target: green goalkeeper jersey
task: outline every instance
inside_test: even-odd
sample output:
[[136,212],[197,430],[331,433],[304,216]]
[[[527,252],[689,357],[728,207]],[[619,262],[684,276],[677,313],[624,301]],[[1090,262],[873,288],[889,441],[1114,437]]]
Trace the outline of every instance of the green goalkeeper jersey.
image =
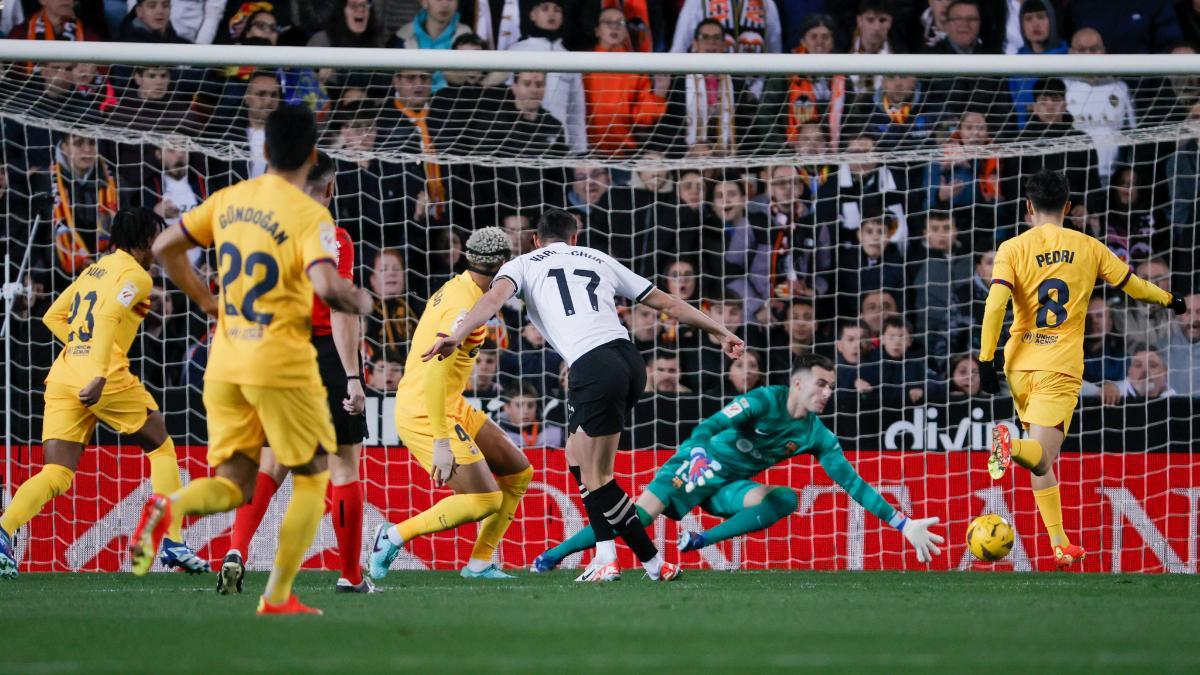
[[788,386],[766,386],[757,388],[735,398],[720,411],[700,423],[679,449],[679,454],[686,454],[696,447],[704,448],[710,457],[720,462],[722,476],[728,481],[747,479],[798,454],[806,453],[814,455],[826,473],[863,507],[884,521],[890,521],[897,512],[875,489],[863,480],[845,458],[839,441],[815,414],[810,413],[799,419],[792,417],[787,408]]

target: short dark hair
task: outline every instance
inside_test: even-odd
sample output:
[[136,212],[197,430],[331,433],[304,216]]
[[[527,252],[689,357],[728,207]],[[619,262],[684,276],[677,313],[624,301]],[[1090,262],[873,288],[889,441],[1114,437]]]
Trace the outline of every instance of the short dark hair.
[[647,366],[659,360],[679,360],[679,355],[674,351],[667,349],[657,349],[647,354],[645,361]]
[[843,319],[837,324],[836,337],[839,340],[847,329],[856,328],[866,331],[866,330],[862,323],[857,319]]
[[826,356],[810,352],[797,355],[793,361],[792,374],[793,378],[802,373],[808,372],[817,367],[832,371],[834,370],[834,363]]
[[324,151],[318,150],[316,162],[314,163],[307,176],[306,181],[310,184],[322,184],[329,180],[335,172],[335,164],[331,156]]
[[484,50],[489,48],[488,42],[474,32],[461,34],[453,40],[451,49],[459,49],[466,45],[472,45]]
[[317,123],[311,110],[306,105],[282,104],[269,114],[266,122],[265,143],[269,163],[272,168],[284,171],[296,170],[303,166],[315,149],[317,141]]
[[953,225],[954,223],[953,217],[949,211],[938,209],[932,209],[928,212],[926,220],[950,221]]
[[974,7],[978,12],[982,12],[980,4],[977,0],[951,0],[946,9],[947,15],[952,7],[960,5],[968,5]]
[[860,0],[856,15],[862,15],[868,12],[884,14],[891,16],[895,14],[893,0]]
[[882,326],[882,330],[885,331],[889,328],[898,328],[912,332],[912,329],[909,325],[908,321],[902,317],[897,315],[889,315],[884,320]]
[[163,219],[150,209],[138,207],[119,210],[115,215],[111,224],[109,242],[112,248],[128,251],[150,248],[159,231],[163,226]]
[[1070,185],[1064,173],[1050,170],[1042,170],[1027,178],[1025,185],[1025,195],[1030,201],[1036,211],[1044,213],[1057,213],[1062,212],[1070,197]]
[[542,242],[561,241],[565,242],[578,232],[578,223],[574,215],[562,209],[550,208],[543,212],[536,223],[537,233]]
[[721,30],[723,35],[727,32],[723,24],[715,19],[711,18],[707,18],[698,23],[693,32],[693,40],[697,40],[699,38],[701,29],[706,26],[710,25],[715,26]]
[[540,394],[535,386],[529,382],[525,380],[516,379],[509,383],[503,390],[503,395],[506,403],[518,397],[527,397],[536,399],[540,399]]
[[1065,83],[1062,79],[1055,77],[1045,77],[1037,80],[1034,87],[1034,99],[1045,97],[1065,98],[1066,94],[1066,87]]

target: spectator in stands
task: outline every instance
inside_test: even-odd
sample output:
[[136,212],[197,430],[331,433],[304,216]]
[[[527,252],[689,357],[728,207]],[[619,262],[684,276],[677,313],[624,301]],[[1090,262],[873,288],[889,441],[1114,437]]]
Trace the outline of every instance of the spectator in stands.
[[[587,108],[582,77],[580,73],[556,73],[546,73],[545,90],[542,106],[564,126],[568,148],[575,153],[585,153],[588,149],[588,134],[586,123]],[[563,0],[536,0],[529,10],[528,14],[532,24],[529,37],[513,45],[509,49],[515,51],[565,52],[561,37],[561,30],[563,23]]]
[[[868,213],[882,218],[886,212],[896,227],[890,234],[890,241],[902,250],[907,246],[908,231],[904,205],[906,183],[904,174],[895,172],[889,167],[872,160],[858,160],[839,164],[835,179],[825,180],[817,194],[817,223],[838,223],[837,243],[853,242],[861,223]],[[871,153],[877,148],[873,135],[863,133],[851,140],[845,149],[847,153]]]
[[495,152],[501,156],[522,157],[549,157],[565,155],[568,150],[565,131],[561,122],[547,111],[543,104],[546,88],[546,74],[539,72],[519,72],[514,74],[507,98],[501,105],[499,119],[481,130],[486,138],[498,141]]
[[402,351],[384,351],[371,361],[371,368],[369,385],[371,389],[383,394],[388,395],[395,392],[403,376],[404,370],[404,359]]
[[47,180],[40,176],[34,184],[38,193],[52,195],[54,206],[51,224],[57,255],[57,270],[68,278],[72,278],[95,260],[98,255],[108,250],[108,226],[119,207],[116,174],[110,164],[98,154],[96,139],[81,135],[65,134],[57,147]]
[[[691,393],[691,389],[684,385],[680,377],[680,359],[676,353],[660,350],[652,353],[646,361],[647,379],[646,392],[665,393]],[[720,372],[724,372],[723,368]]]
[[657,310],[642,303],[636,303],[625,310],[623,316],[625,325],[629,329],[631,338],[637,348],[644,354],[654,351],[660,346],[661,326]]
[[[854,24],[855,29],[847,51],[853,54],[892,54],[895,50],[891,36],[894,19],[894,9],[892,0],[860,0]],[[883,84],[883,77],[879,76],[853,74],[849,76],[851,89],[854,93],[856,100],[870,101]]]
[[961,354],[952,358],[948,369],[949,376],[948,391],[948,399],[952,401],[958,399],[979,396],[981,391],[979,372],[976,359],[970,354]]
[[[1135,111],[1127,83],[1117,78],[1102,76],[1065,79],[1067,108],[1073,117],[1076,128],[1090,135],[1095,142],[1099,161],[1099,175],[1106,181],[1110,175],[1118,152],[1116,136],[1118,132],[1136,127],[1137,123]],[[1107,53],[1101,34],[1094,29],[1085,27],[1076,31],[1071,39],[1070,53],[1084,55],[1102,55]]]
[[913,53],[921,53],[929,50],[945,39],[947,32],[947,10],[951,0],[928,0],[927,5],[924,10],[914,16],[905,32],[908,37],[908,52]]
[[[664,74],[649,76],[643,74],[590,72],[583,75],[582,80],[586,103],[587,142],[593,154],[618,157],[630,155],[638,150],[638,139],[647,134],[665,111],[671,76]],[[595,31],[597,41],[595,52],[629,52],[629,36],[624,12],[619,7],[610,7],[601,11]]]
[[[688,384],[696,391],[708,391],[719,385],[722,373],[726,370],[728,363],[719,343],[715,342],[708,334],[689,328],[679,327],[675,342]],[[762,328],[746,322],[745,304],[741,298],[730,290],[721,295],[710,297],[701,303],[704,310],[710,317],[743,339],[749,348],[760,349],[766,342]]]
[[905,149],[922,145],[928,137],[937,113],[928,109],[918,79],[911,75],[889,75],[883,77],[882,84],[875,92],[873,99],[866,101],[860,98],[844,122],[845,127],[864,130],[872,134],[881,150]]
[[869,360],[868,351],[864,347],[868,338],[866,329],[856,321],[844,321],[839,324],[836,343],[835,372],[838,390],[853,391],[862,394],[870,393],[879,383],[878,376],[879,372],[877,360],[874,367],[866,365]]
[[714,184],[710,200],[713,213],[719,221],[725,234],[724,240],[723,277],[726,287],[744,300],[746,316],[761,324],[766,324],[766,316],[760,313],[770,296],[771,261],[767,222],[761,213],[747,213],[746,188],[743,180],[719,180]]
[[127,14],[120,27],[119,36],[120,41],[140,43],[187,43],[188,41],[177,34],[171,23],[171,0],[137,0],[134,9]]
[[[1070,47],[1058,32],[1059,18],[1055,8],[1050,0],[1025,0],[1021,3],[1019,14],[1022,43],[1015,53],[1027,55],[1050,54],[1066,54]],[[1009,81],[1009,88],[1014,107],[1014,122],[1018,129],[1023,129],[1028,122],[1030,110],[1034,103],[1034,91],[1039,79],[1032,77],[1011,77]]]
[[900,315],[900,303],[892,292],[883,289],[863,294],[860,300],[859,316],[859,322],[868,332],[866,337],[877,342],[882,333],[885,321],[891,317]]
[[715,20],[724,33],[725,39],[723,50],[734,53],[779,53],[783,52],[782,23],[778,8],[774,0],[747,0],[735,7],[719,0],[685,0],[680,10],[670,51],[680,53],[688,52],[693,45],[694,32],[704,20]]
[[402,252],[396,249],[384,249],[374,258],[370,280],[370,285],[376,299],[375,310],[367,317],[365,336],[369,351],[374,354],[380,354],[390,350],[406,350],[416,326],[419,311],[410,305],[406,297],[407,293],[406,268]]
[[514,380],[522,380],[532,383],[541,391],[549,391],[557,377],[562,359],[557,352],[549,347],[543,334],[529,321],[521,323],[518,342],[514,348],[504,350],[501,355],[500,369],[505,385]]
[[500,354],[495,342],[489,336],[480,347],[479,354],[475,358],[475,364],[470,373],[470,377],[462,394],[469,404],[493,416],[500,410],[503,393],[497,375],[500,369]]
[[[198,167],[191,165],[189,152],[167,145],[153,147],[153,162],[139,163],[138,179],[129,187],[141,190],[141,205],[151,209],[169,225],[178,224],[183,214],[200,204],[208,194],[207,182]],[[197,247],[193,263],[198,262],[202,251]]]
[[1163,345],[1162,354],[1165,359],[1169,375],[1170,387],[1182,396],[1200,396],[1200,292],[1194,290],[1185,297],[1187,311],[1183,314],[1176,316],[1168,339]]
[[808,191],[811,184],[802,170],[791,163],[770,166],[766,169],[768,190],[752,199],[749,204],[750,212],[764,214],[768,221],[772,264],[769,285],[771,297],[786,298],[828,293],[830,281],[828,275],[833,268],[834,248],[834,229],[831,223],[816,224],[812,196]]
[[28,17],[24,22],[14,27],[8,35],[8,39],[49,40],[82,41],[95,41],[100,38],[96,33],[77,19],[73,0],[39,0],[42,9]]
[[1179,22],[1170,0],[1069,0],[1071,17],[1075,26],[1087,26],[1095,29],[1103,38],[1110,54],[1140,54],[1165,53],[1183,37]]
[[503,413],[499,416],[498,424],[519,448],[556,448],[563,447],[565,440],[563,427],[555,425],[543,425],[541,411],[541,397],[536,388],[527,382],[516,381],[505,387]]
[[[431,234],[427,217],[429,201],[421,165],[386,163],[372,156],[378,149],[380,113],[375,104],[367,99],[342,104],[333,111],[327,131],[327,141],[330,147],[345,152],[352,159],[337,159],[336,188],[331,211],[350,233],[352,239],[387,248],[409,245],[420,246],[422,263],[428,258],[423,253],[432,250],[429,238]],[[427,288],[410,288],[423,297],[428,297]],[[431,270],[421,269],[416,272],[425,276]]]
[[218,39],[218,43],[227,43],[254,45],[277,45],[282,30],[275,13],[274,6],[271,2],[259,0],[246,2],[240,5],[229,21],[227,33]]
[[1133,398],[1152,399],[1176,396],[1177,392],[1170,386],[1167,368],[1162,356],[1156,348],[1146,347],[1133,353],[1130,359],[1126,378],[1116,382],[1104,382],[1102,390],[1102,402],[1109,406],[1116,405],[1124,399]]
[[1166,216],[1153,205],[1152,190],[1141,185],[1137,172],[1130,166],[1121,166],[1114,171],[1107,194],[1107,211],[1105,217],[1105,231],[1103,239],[1108,247],[1122,259],[1131,260],[1143,260],[1154,255],[1168,253],[1170,248],[1169,229]]
[[880,392],[882,405],[891,408],[898,408],[921,402],[924,398],[927,375],[924,352],[914,343],[912,328],[904,318],[897,315],[891,315],[884,319],[879,352]]
[[267,163],[264,153],[266,118],[279,106],[281,93],[280,81],[276,73],[269,71],[257,71],[248,78],[243,97],[237,109],[227,109],[213,116],[209,124],[209,132],[224,142],[244,146],[249,159],[232,161],[212,160],[209,174],[221,187],[243,179],[256,177],[266,172]]
[[908,277],[915,313],[913,324],[916,331],[928,336],[927,348],[930,355],[943,358],[951,353],[955,339],[951,332],[954,327],[956,310],[952,303],[953,290],[967,283],[974,272],[971,257],[958,240],[955,222],[946,211],[931,211],[927,218],[923,241],[910,248]]
[[[952,319],[951,347],[954,352],[973,351],[979,347],[979,333],[977,327],[982,325],[985,304],[992,282],[992,274],[995,255],[995,251],[991,249],[974,253],[975,264],[974,273],[969,284],[959,284],[953,288],[954,313]],[[1012,311],[1010,307],[1006,312],[1004,326],[1011,325]],[[999,344],[1004,344],[1008,337],[1007,329],[1003,329]]]
[[777,341],[773,338],[770,355],[770,369],[772,373],[790,373],[795,359],[801,355],[810,353],[814,350],[816,335],[815,311],[813,302],[810,298],[799,297],[793,299],[789,304],[783,328],[784,336]]
[[1124,338],[1115,329],[1109,305],[1103,297],[1093,296],[1089,302],[1085,319],[1085,334],[1083,343],[1084,359],[1084,367],[1083,380],[1098,384],[1105,381],[1119,381],[1125,377],[1126,358]]
[[172,71],[166,67],[136,66],[133,71],[132,81],[133,87],[128,88],[110,115],[110,120],[114,125],[139,131],[182,131],[189,112],[189,102],[176,95],[172,80]]
[[929,49],[929,53],[951,55],[965,55],[988,52],[981,38],[982,12],[977,0],[951,0],[946,7],[946,17],[945,24],[947,28],[944,39],[936,43]]
[[983,218],[979,217],[977,206],[994,206],[999,198],[1000,160],[994,157],[974,157],[970,156],[992,143],[986,116],[979,111],[967,111],[958,118],[957,126],[941,141],[944,159],[930,164],[926,182],[928,186],[928,203],[930,208],[942,210],[967,209],[975,218],[974,224],[991,231],[995,220],[994,215],[989,213]]
[[[461,21],[458,12],[459,0],[421,0],[421,10],[412,21],[400,27],[386,46],[396,48],[421,49],[452,49],[456,38],[472,32],[470,27]],[[433,73],[432,90],[436,92],[446,85],[445,74],[440,71]]]
[[[930,83],[926,102],[952,116],[957,116],[970,109],[983,111],[992,129],[1004,129],[1009,124],[1012,111],[1012,102],[1004,79],[992,76],[955,76],[934,78]],[[932,48],[931,53],[950,56],[988,53],[994,50],[986,46],[980,37],[982,18],[980,6],[976,0],[952,0],[947,9],[947,24],[949,28],[946,38]]]
[[170,22],[176,33],[187,41],[196,44],[212,44],[216,36],[225,12],[226,0],[174,0],[171,4]]
[[838,249],[839,264],[835,289],[838,296],[838,315],[844,317],[855,316],[859,309],[856,299],[864,294],[881,289],[899,291],[904,288],[904,270],[902,255],[888,240],[888,230],[883,216],[869,213],[855,232],[858,244],[843,246]]
[[571,171],[572,181],[568,184],[565,199],[567,210],[578,215],[582,224],[580,244],[600,249],[627,265],[632,265],[635,243],[633,191],[626,187],[613,187],[611,174],[608,168],[600,165],[577,165]]
[[382,22],[373,10],[372,0],[337,0],[326,22],[324,29],[314,34],[307,42],[308,46],[325,47],[355,47],[372,48],[384,46],[385,40]]
[[[754,135],[775,135],[786,132],[785,140],[793,145],[797,143],[802,128],[807,125],[828,126],[835,145],[840,137],[841,119],[839,112],[846,104],[848,81],[845,75],[825,76],[813,76],[806,74],[797,74],[788,79],[777,77],[768,78],[763,96],[759,115],[755,121]],[[820,13],[808,15],[800,26],[801,40],[792,53],[827,54],[833,53],[836,25],[832,16]],[[773,148],[782,146],[781,141],[765,140]]]
[[763,369],[765,358],[758,352],[754,350],[747,350],[741,358],[730,363],[722,388],[715,391],[706,392],[710,398],[715,398],[725,400],[732,396],[746,393],[750,390],[766,384],[766,375]]
[[514,256],[530,252],[536,248],[533,241],[533,236],[536,232],[531,228],[529,216],[517,213],[513,213],[503,216],[501,223],[514,247]]
[[[691,154],[704,147],[719,155],[732,154],[737,147],[737,140],[743,136],[741,132],[752,120],[758,104],[756,96],[747,89],[745,80],[725,74],[690,74],[673,77],[667,99],[667,108],[646,147],[661,152],[670,157],[678,157]],[[727,52],[725,27],[720,22],[710,18],[699,21],[692,34],[692,52],[703,54],[718,54]]]
[[690,259],[681,258],[673,261],[667,266],[663,273],[664,281],[662,285],[667,292],[688,302],[692,302],[698,298],[698,292],[697,273],[695,265]]
[[[1136,302],[1127,302],[1123,310],[1114,314],[1114,319],[1118,330],[1125,336],[1128,353],[1140,351],[1148,346],[1162,345],[1168,338],[1171,330],[1173,313],[1170,309]],[[1134,274],[1170,293],[1172,286],[1171,270],[1164,258],[1159,257],[1142,261],[1134,266]]]
[[1166,173],[1171,202],[1171,221],[1177,233],[1175,238],[1177,246],[1191,244],[1196,241],[1192,233],[1193,227],[1200,215],[1196,205],[1200,202],[1200,123],[1200,101],[1191,106],[1187,123],[1192,132],[1180,139],[1176,151],[1167,158]]

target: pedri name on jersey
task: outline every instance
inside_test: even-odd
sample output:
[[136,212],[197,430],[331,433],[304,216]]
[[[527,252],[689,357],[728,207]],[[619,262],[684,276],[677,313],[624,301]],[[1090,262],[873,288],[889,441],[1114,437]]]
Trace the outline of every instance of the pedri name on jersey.
[[1036,255],[1034,258],[1039,268],[1048,265],[1063,263],[1073,263],[1075,255],[1074,251],[1065,249],[1063,250],[1053,251]]
[[579,257],[583,257],[601,263],[605,261],[585,250],[579,249],[573,249],[569,251],[549,250],[539,253],[531,255],[529,259],[530,262],[539,262],[547,259],[552,256],[563,254]]
[[218,225],[223,229],[235,223],[242,222],[256,225],[265,231],[280,245],[287,241],[289,235],[280,229],[280,224],[274,218],[274,211],[265,212],[256,208],[230,205],[218,219]]

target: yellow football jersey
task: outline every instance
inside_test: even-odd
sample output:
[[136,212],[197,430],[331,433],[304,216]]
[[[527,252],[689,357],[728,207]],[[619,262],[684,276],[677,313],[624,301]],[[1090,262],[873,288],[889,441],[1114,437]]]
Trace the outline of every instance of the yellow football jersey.
[[321,262],[335,263],[337,240],[329,211],[291,183],[271,173],[220,190],[183,216],[182,225],[187,236],[202,247],[215,247],[219,271],[218,326],[212,342],[205,378],[221,382],[282,388],[321,385],[314,347],[310,344],[313,289],[306,270]]
[[428,362],[421,361],[421,355],[431,347],[438,337],[451,334],[461,319],[483,295],[483,291],[466,271],[446,283],[436,292],[419,320],[406,361],[404,374],[396,392],[398,416],[418,419],[428,417],[428,411],[424,402],[426,379],[432,373],[440,374],[445,389],[446,399],[445,410],[455,410],[457,400],[461,398],[480,348],[487,335],[487,328],[480,326],[459,347],[453,356],[441,363],[436,358]]
[[137,381],[129,371],[128,351],[144,318],[150,309],[149,296],[153,282],[147,271],[126,251],[116,250],[87,267],[56,299],[43,318],[44,323],[65,346],[56,359],[45,382],[81,388],[100,375],[108,378],[104,391],[109,392],[137,385]]
[[994,260],[993,283],[1004,284],[1012,290],[1014,312],[1008,341],[1005,347],[1005,369],[1015,371],[1054,371],[1080,378],[1083,372],[1083,341],[1086,310],[1098,277],[1120,289],[1129,279],[1133,270],[1099,241],[1083,233],[1051,224],[1043,224],[1001,244]]

